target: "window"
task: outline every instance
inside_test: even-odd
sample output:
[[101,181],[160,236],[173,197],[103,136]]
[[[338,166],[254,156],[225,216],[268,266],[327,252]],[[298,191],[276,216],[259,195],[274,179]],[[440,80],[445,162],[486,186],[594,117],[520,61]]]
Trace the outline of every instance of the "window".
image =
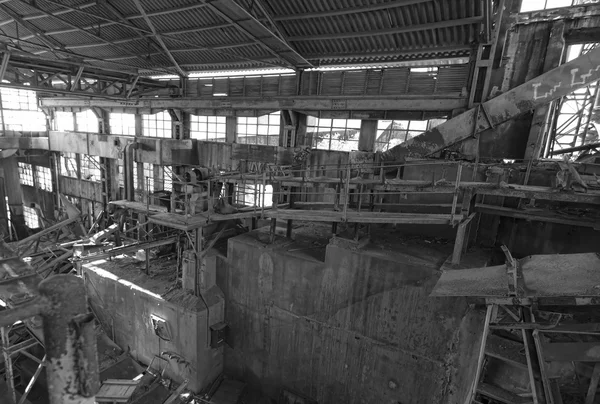
[[23,207],[24,211],[24,218],[26,226],[30,228],[31,229],[36,229],[40,227],[40,222],[37,210],[34,208],[26,206]]
[[201,116],[191,115],[191,121],[190,136],[191,138],[205,141],[219,141],[226,142],[226,117],[216,116]]
[[264,188],[262,184],[237,184],[235,188],[235,200],[237,205],[242,206],[251,206],[262,207],[263,197],[263,188],[264,192],[264,207],[272,207],[273,189],[272,185],[267,185]]
[[349,119],[324,119],[311,117],[309,116],[307,122],[307,134],[312,134],[313,142],[313,147],[319,149],[346,151],[358,150],[358,141],[360,132],[361,120]]
[[144,136],[153,137],[172,138],[172,120],[170,115],[167,111],[163,111],[156,114],[150,115],[145,114],[142,116],[143,134]]
[[74,122],[75,118],[73,112],[56,111],[54,118],[54,124],[55,130],[60,131],[74,131]]
[[[18,89],[3,87],[0,90],[2,98],[2,108],[6,109],[15,110],[38,111],[37,98],[35,91],[23,89]],[[6,80],[2,82],[9,83]]]
[[110,131],[111,134],[128,135],[135,136],[135,114],[117,113],[112,112],[109,117]]
[[0,91],[2,98],[2,104],[4,119],[5,129],[9,131],[46,131],[46,115],[37,107],[37,97],[35,92],[31,90],[5,88],[4,86]]
[[521,6],[520,12],[526,12],[546,9],[567,7],[575,5],[590,3],[595,3],[599,0],[523,0]]
[[279,146],[280,120],[280,111],[258,117],[241,117],[237,118],[237,143]]
[[77,131],[84,132],[92,132],[96,133],[99,132],[99,123],[98,119],[96,115],[93,111],[88,109],[84,111],[76,113]]
[[153,164],[149,163],[143,163],[143,171],[144,175],[143,182],[143,186],[142,190],[146,192],[151,193],[154,191],[154,168]]
[[33,172],[32,165],[30,164],[18,162],[19,173],[20,183],[23,185],[34,186]]
[[168,191],[172,191],[173,189],[173,172],[172,167],[166,166],[162,166],[163,172],[163,190]]
[[378,123],[375,147],[375,151],[385,151],[412,138],[421,134],[445,121],[445,119],[432,119],[430,120],[414,120],[410,121],[406,120],[379,120]]
[[77,161],[75,153],[63,152],[60,157],[60,175],[69,177],[76,178],[78,177],[77,172]]
[[[546,153],[547,157],[563,158],[563,154],[552,155],[562,149],[597,143],[600,139],[600,112],[598,108],[598,95],[600,91],[600,82],[596,81],[565,96],[556,102],[557,108],[548,132],[551,140]],[[566,63],[594,49],[600,48],[600,43],[570,44],[566,52]],[[582,152],[574,152],[570,156],[577,157]]]
[[123,160],[118,160],[118,181],[119,187],[124,188],[124,164]]
[[8,110],[4,110],[3,112],[5,123],[5,128],[7,131],[26,132],[39,132],[47,130],[46,123],[46,118],[43,112]]
[[98,156],[82,155],[81,158],[81,179],[85,180],[101,182],[101,172],[100,159]]
[[45,190],[49,192],[53,192],[52,177],[51,171],[49,167],[35,166],[36,174],[36,180],[38,188]]

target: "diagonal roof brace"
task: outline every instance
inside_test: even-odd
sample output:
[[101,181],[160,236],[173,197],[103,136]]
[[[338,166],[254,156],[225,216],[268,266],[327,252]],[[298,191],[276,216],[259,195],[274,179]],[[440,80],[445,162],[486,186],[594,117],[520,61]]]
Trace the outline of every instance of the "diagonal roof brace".
[[179,73],[183,77],[187,76],[187,72],[182,69],[177,62],[160,36],[157,32],[152,22],[144,10],[140,0],[133,0],[136,6],[142,15],[144,20],[152,32],[156,40],[160,45],[164,51],[165,55],[169,58]]
[[301,55],[290,45],[284,40],[270,30],[245,9],[233,0],[201,0],[205,3],[222,18],[231,23],[242,32],[251,38],[294,68],[309,68],[314,66]]

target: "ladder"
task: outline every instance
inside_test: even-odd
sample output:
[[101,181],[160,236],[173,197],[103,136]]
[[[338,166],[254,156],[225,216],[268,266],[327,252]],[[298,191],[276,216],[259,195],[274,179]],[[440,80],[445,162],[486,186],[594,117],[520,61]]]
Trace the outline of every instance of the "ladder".
[[[506,247],[501,246],[506,258],[508,285],[508,295],[514,298],[516,312],[504,305],[498,304],[492,301],[487,304],[485,320],[475,376],[465,404],[485,404],[491,401],[507,404],[555,404],[550,390],[549,381],[546,376],[544,367],[539,364],[544,360],[537,346],[531,327],[526,326],[534,323],[534,317],[530,306],[520,305],[520,298],[524,293],[523,277],[519,263],[512,256]],[[495,358],[526,369],[528,377],[528,384],[530,391],[526,393],[510,391],[485,381],[486,366],[490,358]],[[511,330],[521,337],[522,343],[502,338],[489,332],[494,329]],[[510,319],[509,323],[498,321],[499,308],[505,311]],[[494,349],[493,339],[504,340],[506,345],[503,349]],[[520,358],[519,351],[525,351],[525,361]]]

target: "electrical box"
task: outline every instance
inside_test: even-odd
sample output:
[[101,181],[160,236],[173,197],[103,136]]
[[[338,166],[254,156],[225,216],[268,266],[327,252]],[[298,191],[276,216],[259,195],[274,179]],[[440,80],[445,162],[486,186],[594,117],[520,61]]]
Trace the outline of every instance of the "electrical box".
[[155,315],[151,315],[151,321],[154,332],[158,337],[166,341],[170,341],[172,338],[167,321]]

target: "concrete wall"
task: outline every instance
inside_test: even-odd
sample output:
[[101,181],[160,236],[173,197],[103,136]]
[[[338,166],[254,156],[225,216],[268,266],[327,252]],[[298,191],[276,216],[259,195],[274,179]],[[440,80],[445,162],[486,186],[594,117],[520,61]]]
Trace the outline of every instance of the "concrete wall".
[[[179,290],[164,298],[116,276],[101,267],[109,266],[101,261],[84,265],[84,279],[91,305],[109,336],[114,335],[115,342],[122,348],[129,351],[134,358],[147,366],[156,355],[166,352],[162,357],[168,359],[167,363],[158,359],[154,359],[153,368],[162,369],[168,362],[166,375],[179,382],[189,379],[188,389],[198,392],[209,384],[223,371],[223,348],[210,349],[210,333],[207,327],[223,320],[224,303],[222,293],[215,287],[207,293],[204,301],[198,297]],[[151,323],[151,314],[166,320],[172,337],[171,341],[164,341],[156,335]],[[204,302],[210,307],[209,311]]]
[[323,403],[459,403],[471,379],[476,350],[472,350],[482,323],[477,315],[473,315],[463,300],[438,300],[427,297],[438,277],[438,268],[446,257],[422,247],[403,254],[402,244],[383,247],[376,245],[355,251],[338,246],[328,245],[325,263],[300,252],[290,252],[294,245],[267,245],[258,240],[253,232],[229,240],[228,257],[219,280],[226,296],[226,318],[231,327],[231,348],[225,352],[226,371],[262,389],[272,397],[277,397],[282,388],[293,390]]

